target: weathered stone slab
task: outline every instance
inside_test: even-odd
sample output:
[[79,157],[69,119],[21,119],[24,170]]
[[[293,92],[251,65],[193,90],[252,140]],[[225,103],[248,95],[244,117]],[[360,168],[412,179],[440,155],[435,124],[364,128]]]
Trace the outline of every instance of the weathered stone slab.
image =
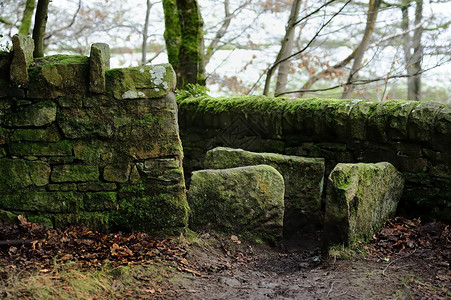
[[13,130],[11,135],[10,140],[14,142],[20,141],[43,142],[56,142],[60,140],[58,129],[54,126],[43,129],[17,129]]
[[52,182],[76,182],[97,181],[99,178],[99,170],[97,166],[77,165],[60,165],[54,167],[51,174],[51,178]]
[[110,210],[116,207],[116,193],[112,192],[98,192],[94,193],[85,193],[84,198],[84,208],[88,211],[99,211]]
[[193,172],[187,199],[191,209],[190,225],[194,228],[209,227],[230,233],[245,234],[270,241],[274,241],[282,238],[284,206],[284,185],[283,178],[277,170],[267,165],[259,165],[227,169],[211,170],[204,170]]
[[326,202],[326,212],[324,230],[325,244],[330,245],[339,243],[349,245],[357,240],[370,238],[375,231],[382,226],[387,219],[394,216],[398,203],[403,191],[404,184],[404,180],[394,166],[386,162],[374,164],[338,164],[329,175],[327,187]]
[[115,99],[128,99],[151,98],[157,98],[165,96],[169,92],[174,90],[175,86],[175,73],[170,64],[159,64],[161,65],[147,66],[133,67],[121,69],[111,69],[106,72],[106,89]]
[[10,67],[10,78],[12,82],[16,85],[22,85],[27,83],[28,79],[28,67],[33,60],[34,43],[32,37],[19,34],[17,34],[12,37],[13,49],[13,58]]
[[56,112],[57,110],[55,102],[46,101],[42,101],[25,107],[19,112],[9,114],[5,116],[3,121],[3,125],[7,127],[40,127],[45,126],[50,124],[56,120]]
[[118,166],[109,165],[104,168],[103,176],[105,180],[110,182],[125,183],[129,180],[130,173],[132,169],[130,165],[126,165]]
[[27,192],[21,193],[19,192],[14,194],[5,194],[0,196],[0,208],[15,211],[23,211],[42,212],[51,213],[74,212],[83,207],[82,194],[73,192]]
[[432,141],[433,131],[434,125],[437,113],[446,105],[436,102],[429,101],[425,101],[418,104],[411,112],[409,116],[407,125],[408,131],[408,136],[409,140],[416,141]]
[[110,61],[110,49],[108,44],[102,43],[95,43],[91,45],[90,60],[90,83],[89,88],[90,92],[97,93],[101,93],[105,92],[105,72],[109,69]]
[[308,225],[318,225],[320,220],[321,198],[324,178],[325,164],[323,158],[308,158],[296,156],[291,156],[272,153],[258,153],[235,149],[222,147],[218,147],[207,152],[204,164],[206,168],[216,169],[263,164],[269,165],[273,167],[282,174],[285,184],[285,204],[284,227],[284,235],[287,236]]
[[10,143],[8,146],[10,154],[17,156],[68,156],[72,154],[72,144],[66,140],[67,141],[62,141],[55,143],[19,143],[21,142],[14,143]]
[[0,191],[10,191],[11,189],[15,189],[19,190],[32,185],[43,186],[49,183],[50,167],[46,162],[38,161],[28,161],[20,159],[0,159]]
[[72,95],[84,95],[88,93],[89,79],[89,62],[88,57],[76,55],[54,55],[41,58],[35,60],[33,66],[29,68],[29,75],[30,79],[27,85],[28,91],[27,96],[31,98],[42,98],[53,99],[61,96]]

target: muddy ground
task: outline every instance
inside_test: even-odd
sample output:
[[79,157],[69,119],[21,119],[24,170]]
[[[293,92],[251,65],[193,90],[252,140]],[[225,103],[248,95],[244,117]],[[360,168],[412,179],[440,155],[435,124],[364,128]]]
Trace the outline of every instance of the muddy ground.
[[203,278],[186,274],[178,274],[172,279],[171,287],[162,295],[161,299],[323,299],[451,299],[451,276],[449,262],[439,258],[420,254],[423,250],[401,253],[390,257],[382,257],[375,251],[363,248],[359,251],[350,252],[346,250],[335,252],[336,257],[327,257],[321,254],[319,244],[310,244],[310,247],[293,247],[288,249],[272,248],[261,245],[235,245],[220,238],[205,234],[193,248],[188,257],[207,270],[215,270]]
[[[80,227],[74,227],[63,230],[47,229],[24,220],[13,226],[1,224],[0,233],[0,298],[5,299],[99,299],[451,299],[450,242],[450,226],[442,223],[422,223],[418,220],[397,218],[388,222],[380,232],[374,235],[370,243],[356,245],[353,250],[337,247],[326,253],[321,250],[321,231],[299,236],[274,247],[243,241],[239,235],[227,235],[210,232],[196,232],[171,240],[157,240],[148,235],[139,233],[119,233],[103,234]],[[90,289],[82,293],[74,289],[73,280],[86,278],[102,278],[100,289]],[[39,291],[46,290],[48,285],[55,286],[49,296],[36,296]],[[29,287],[28,282],[41,282],[39,287]],[[74,268],[81,273],[73,273]],[[95,274],[89,277],[84,274]]]

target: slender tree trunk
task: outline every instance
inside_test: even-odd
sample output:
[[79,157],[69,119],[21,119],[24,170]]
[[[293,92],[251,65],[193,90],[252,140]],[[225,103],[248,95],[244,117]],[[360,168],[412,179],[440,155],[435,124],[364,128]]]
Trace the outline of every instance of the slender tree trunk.
[[[277,59],[282,59],[288,57],[292,53],[294,41],[295,25],[298,17],[302,1],[303,0],[294,0],[292,6],[289,19],[287,24],[285,36],[282,42],[281,48]],[[285,61],[279,65],[278,70],[278,74],[277,78],[276,83],[275,95],[282,93],[286,91],[287,80],[288,76],[290,61]]]
[[180,75],[178,85],[178,87],[184,87],[189,83],[205,85],[205,73],[203,59],[204,48],[203,33],[203,21],[200,13],[200,9],[197,0],[177,0],[177,4],[179,15],[181,38],[179,57],[179,67]]
[[145,21],[142,35],[143,39],[142,46],[142,51],[141,64],[143,65],[147,63],[147,44],[148,34],[149,18],[151,9],[153,5],[151,4],[151,0],[147,0],[146,3],[146,10]]
[[224,0],[224,11],[225,17],[220,29],[219,30],[216,34],[215,37],[211,42],[209,46],[207,47],[204,60],[204,63],[207,64],[210,60],[213,54],[213,52],[216,48],[223,36],[225,35],[230,24],[231,23],[232,15],[230,12],[229,5],[229,0]]
[[48,15],[48,8],[50,0],[38,0],[35,17],[35,22],[33,32],[33,36],[35,47],[33,54],[33,58],[44,57],[44,43],[43,43],[46,26]]
[[[307,90],[311,88],[317,81],[336,70],[343,68],[345,66],[350,63],[350,61],[354,58],[357,51],[357,49],[354,50],[354,51],[343,60],[333,66],[322,71],[310,77],[306,83],[302,86],[301,90]],[[298,97],[302,97],[303,93],[302,92],[298,94]]]
[[30,34],[32,17],[34,12],[35,6],[35,0],[27,0],[26,3],[22,18],[20,27],[19,28],[19,34],[28,35]]
[[412,39],[409,33],[409,26],[410,22],[409,20],[408,9],[412,2],[411,0],[404,0],[401,7],[402,15],[402,21],[401,26],[404,32],[403,39],[403,46],[406,65],[408,92],[407,96],[409,100],[420,100],[421,96],[421,64],[423,56],[423,49],[421,41],[423,30],[422,26],[417,26],[421,24],[423,16],[423,0],[413,0],[416,4],[415,13],[415,28]]
[[357,49],[354,59],[353,65],[350,72],[348,79],[343,91],[342,98],[345,99],[349,98],[352,94],[354,87],[352,83],[353,79],[357,76],[358,72],[361,68],[364,55],[367,49],[370,42],[371,37],[374,30],[375,24],[377,17],[378,11],[381,5],[382,1],[380,0],[370,0],[369,3],[369,9],[368,9],[366,26],[362,40]]

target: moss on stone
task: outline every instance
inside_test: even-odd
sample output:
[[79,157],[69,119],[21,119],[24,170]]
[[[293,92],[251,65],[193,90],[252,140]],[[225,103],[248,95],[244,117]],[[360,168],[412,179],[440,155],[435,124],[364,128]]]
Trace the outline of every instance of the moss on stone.
[[13,194],[3,194],[0,198],[0,208],[1,208],[13,211],[39,212],[50,213],[75,212],[79,211],[83,209],[83,203],[82,194],[73,192],[20,192]]
[[67,156],[72,155],[72,143],[67,140],[62,140],[56,143],[10,143],[8,146],[9,151],[12,155],[21,156]]
[[30,67],[30,72],[38,68],[42,68],[44,66],[53,66],[61,64],[89,64],[89,59],[87,56],[77,55],[72,55],[59,54],[55,55],[47,56],[43,57],[34,59],[33,65],[34,66]]
[[116,208],[116,203],[117,201],[115,192],[88,192],[84,194],[84,208],[88,211],[100,211],[111,210],[115,208]]
[[52,171],[51,178],[52,182],[76,182],[97,181],[99,178],[99,169],[97,166],[81,165],[62,165],[60,166],[55,166]]
[[120,69],[113,69],[106,71],[106,91],[116,99],[123,99],[156,98],[163,97],[175,88],[175,72],[169,64],[159,64],[161,65],[133,67]]
[[129,196],[118,201],[118,210],[111,213],[111,223],[113,228],[129,230],[137,229],[148,232],[158,232],[158,231],[178,228],[181,229],[186,227],[188,220],[188,216],[189,208],[185,198],[184,191],[180,190],[179,193],[163,193],[152,195],[153,196],[143,194],[141,195]]
[[46,226],[44,227],[53,228],[54,226],[52,216],[44,214],[40,215],[27,215],[27,218],[29,222],[39,223],[40,224]]
[[17,215],[9,211],[4,210],[0,209],[0,220],[9,223],[16,223],[18,219],[17,220]]
[[393,165],[385,162],[374,164],[338,164],[330,174],[327,186],[325,227],[325,243],[329,245],[337,243],[351,244],[357,240],[363,240],[369,237],[389,218],[394,216],[398,202],[401,196],[404,185],[404,180]]

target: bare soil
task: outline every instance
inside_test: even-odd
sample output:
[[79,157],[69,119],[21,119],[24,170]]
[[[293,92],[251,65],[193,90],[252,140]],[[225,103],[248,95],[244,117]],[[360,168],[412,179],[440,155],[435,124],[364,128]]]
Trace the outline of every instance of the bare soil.
[[188,258],[208,271],[208,276],[202,277],[185,274],[177,274],[172,280],[172,286],[162,295],[162,299],[257,299],[451,299],[451,276],[449,261],[418,255],[423,250],[396,255],[392,257],[380,257],[378,253],[369,249],[361,249],[370,255],[365,256],[361,253],[355,252],[346,254],[353,256],[346,260],[321,256],[319,244],[312,244],[290,249],[272,248],[262,245],[251,245],[247,244],[235,245],[221,237],[206,234],[200,235],[202,240],[193,246]]
[[85,299],[451,299],[451,278],[450,261],[451,255],[450,226],[442,223],[421,224],[419,220],[397,218],[388,222],[370,243],[358,245],[352,249],[338,248],[328,252],[321,251],[321,232],[300,235],[275,247],[243,241],[239,235],[225,235],[212,232],[198,232],[189,238],[182,237],[172,240],[157,240],[145,234],[135,233],[117,233],[103,234],[80,227],[69,228],[64,231],[44,228],[23,219],[15,226],[1,224],[0,233],[0,299],[37,299],[36,291],[25,285],[37,277],[47,278],[42,285],[54,285],[69,293],[53,295],[52,299],[76,299],[80,294],[74,293],[67,268],[76,268],[84,279],[83,272],[93,274],[99,270],[103,272],[100,291],[89,290],[83,294]]

